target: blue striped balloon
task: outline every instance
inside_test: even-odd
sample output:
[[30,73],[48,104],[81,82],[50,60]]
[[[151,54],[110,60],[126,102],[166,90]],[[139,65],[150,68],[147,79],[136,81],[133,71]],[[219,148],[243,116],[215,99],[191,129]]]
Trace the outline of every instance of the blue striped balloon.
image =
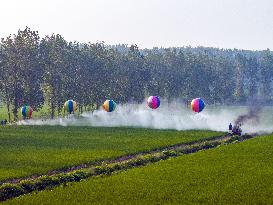
[[69,112],[70,114],[75,111],[77,110],[77,103],[76,102],[72,100],[69,100],[65,102],[64,107],[65,111]]

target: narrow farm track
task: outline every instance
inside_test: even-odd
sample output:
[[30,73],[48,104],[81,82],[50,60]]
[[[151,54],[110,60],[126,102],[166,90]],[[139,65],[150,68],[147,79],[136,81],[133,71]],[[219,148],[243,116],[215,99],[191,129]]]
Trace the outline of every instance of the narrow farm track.
[[222,136],[218,136],[187,143],[182,143],[159,148],[145,152],[138,153],[130,155],[122,156],[117,158],[76,166],[61,170],[52,170],[45,175],[39,176],[35,175],[19,179],[12,179],[0,182],[0,201],[4,201],[34,191],[40,191],[48,188],[52,188],[56,186],[70,182],[76,182],[91,177],[103,174],[106,175],[111,175],[113,172],[125,170],[157,162],[161,160],[165,160],[169,158],[197,152],[197,151],[215,148],[221,145],[224,145],[242,141],[252,138],[257,135],[253,135],[233,136],[229,134]]

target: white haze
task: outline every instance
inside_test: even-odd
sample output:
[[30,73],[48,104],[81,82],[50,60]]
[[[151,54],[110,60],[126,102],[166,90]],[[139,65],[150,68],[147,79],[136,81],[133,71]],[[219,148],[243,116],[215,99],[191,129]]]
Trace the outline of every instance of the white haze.
[[[80,115],[72,115],[65,118],[61,118],[50,120],[35,119],[17,122],[21,125],[50,125],[73,126],[83,126],[106,127],[120,127],[124,126],[131,127],[137,127],[159,129],[190,130],[189,129],[203,129],[219,131],[227,131],[229,123],[233,123],[239,115],[247,113],[248,107],[235,106],[225,107],[220,106],[214,107],[207,106],[201,113],[193,113],[190,108],[186,107],[182,103],[174,102],[169,104],[162,102],[162,105],[156,110],[149,109],[145,103],[139,104],[130,104],[118,105],[115,111],[111,113],[108,113],[101,109],[91,112],[86,112]],[[266,133],[273,132],[273,126],[272,107],[266,107],[258,113],[260,118],[259,122],[252,122],[250,121],[243,124],[242,128],[244,133],[255,133],[253,132]]]

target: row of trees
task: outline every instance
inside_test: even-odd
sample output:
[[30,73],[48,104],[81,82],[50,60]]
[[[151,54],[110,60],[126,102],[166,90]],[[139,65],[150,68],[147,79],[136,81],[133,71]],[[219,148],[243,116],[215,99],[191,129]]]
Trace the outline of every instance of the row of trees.
[[178,48],[157,48],[140,50],[136,45],[120,45],[112,46],[106,45],[102,42],[91,43],[68,42],[60,35],[52,34],[41,39],[38,33],[27,28],[19,31],[16,35],[11,35],[0,40],[0,95],[7,108],[9,116],[12,111],[15,121],[18,117],[18,108],[25,104],[31,105],[35,110],[39,110],[45,103],[49,105],[52,119],[55,113],[61,113],[64,100],[73,99],[79,103],[80,108],[94,104],[100,104],[107,98],[115,99],[118,103],[135,102],[140,102],[149,95],[157,95],[168,100],[179,99],[185,103],[195,97],[203,97],[207,104],[243,104],[256,97],[262,98],[268,103],[273,102],[273,54],[270,50],[260,51],[231,50],[201,47],[195,48],[188,47]]

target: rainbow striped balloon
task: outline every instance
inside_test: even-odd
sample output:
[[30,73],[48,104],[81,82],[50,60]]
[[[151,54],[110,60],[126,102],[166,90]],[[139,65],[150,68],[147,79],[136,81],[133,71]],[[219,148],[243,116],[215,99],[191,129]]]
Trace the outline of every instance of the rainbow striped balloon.
[[105,111],[110,112],[114,111],[116,107],[116,103],[112,100],[106,100],[103,104],[102,106]]
[[160,100],[158,96],[150,96],[147,100],[147,104],[149,107],[153,109],[157,109],[160,105]]
[[70,113],[70,114],[75,111],[77,110],[77,103],[76,102],[72,100],[69,100],[65,102],[64,106],[64,110]]
[[205,105],[204,101],[200,98],[197,98],[193,99],[191,103],[191,107],[194,112],[198,112],[198,113],[202,111],[204,109]]
[[33,109],[29,106],[23,106],[21,109],[22,116],[25,118],[31,119],[30,118],[32,117]]

